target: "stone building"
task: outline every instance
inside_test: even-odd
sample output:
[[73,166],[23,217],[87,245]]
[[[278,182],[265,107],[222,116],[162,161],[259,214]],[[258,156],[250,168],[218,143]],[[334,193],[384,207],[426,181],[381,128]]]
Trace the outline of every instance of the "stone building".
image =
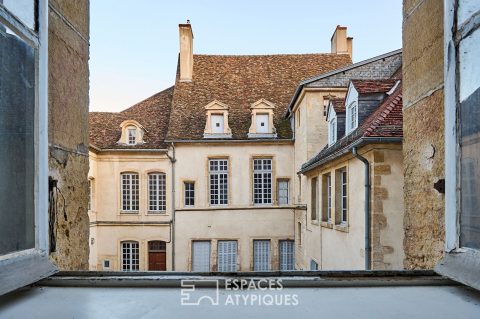
[[[291,184],[294,179],[292,130],[289,122],[284,116],[289,102],[299,82],[315,75],[328,72],[350,64],[351,41],[346,36],[346,28],[338,27],[332,39],[332,53],[252,56],[222,56],[193,54],[193,32],[190,24],[180,24],[180,55],[175,87],[156,95],[171,94],[171,102],[155,100],[155,96],[125,111],[118,113],[92,113],[90,117],[91,131],[91,169],[89,175],[92,187],[90,258],[90,269],[133,270],[152,270],[150,243],[155,242],[161,246],[167,270],[190,271],[234,271],[294,269],[294,209]],[[160,211],[149,211],[153,196],[160,196],[164,204]],[[161,173],[162,184],[151,184],[150,175]],[[167,127],[165,132],[154,132],[156,126]],[[153,139],[158,139],[158,144],[151,144]]]

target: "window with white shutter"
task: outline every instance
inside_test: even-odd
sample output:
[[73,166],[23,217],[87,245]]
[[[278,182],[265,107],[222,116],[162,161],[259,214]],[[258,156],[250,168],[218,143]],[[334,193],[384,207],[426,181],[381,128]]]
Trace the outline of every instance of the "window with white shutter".
[[210,241],[192,241],[192,271],[201,272],[210,272]]
[[294,262],[294,241],[292,240],[283,240],[279,242],[279,269],[285,271],[289,270],[293,270],[295,269]]
[[218,259],[217,263],[219,272],[230,272],[237,271],[237,241],[218,241],[217,246],[217,251]]
[[270,269],[270,240],[254,240],[253,243],[254,257],[253,255],[254,261],[254,271],[269,271]]

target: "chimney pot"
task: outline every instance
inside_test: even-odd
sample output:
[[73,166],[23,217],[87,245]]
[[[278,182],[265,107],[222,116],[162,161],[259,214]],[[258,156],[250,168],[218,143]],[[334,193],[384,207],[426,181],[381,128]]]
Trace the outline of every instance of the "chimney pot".
[[348,54],[351,58],[352,56],[352,49],[353,39],[354,38],[350,37],[347,38],[347,27],[342,27],[344,26],[337,25],[337,26],[331,38],[331,53],[340,54]]

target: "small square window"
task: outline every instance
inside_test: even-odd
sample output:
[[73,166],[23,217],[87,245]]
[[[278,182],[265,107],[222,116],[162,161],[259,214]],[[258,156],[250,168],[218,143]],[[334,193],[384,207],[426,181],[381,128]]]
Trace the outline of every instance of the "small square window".
[[104,260],[103,263],[103,268],[105,269],[109,269],[110,267],[110,260]]
[[220,127],[220,123],[216,123],[216,127]]
[[264,122],[261,122],[261,125],[262,127],[266,125],[265,124]]

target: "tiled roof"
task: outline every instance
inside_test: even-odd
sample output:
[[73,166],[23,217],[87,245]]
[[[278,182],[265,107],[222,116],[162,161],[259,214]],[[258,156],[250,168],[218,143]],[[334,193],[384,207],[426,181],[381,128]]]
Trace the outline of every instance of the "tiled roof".
[[251,122],[251,104],[263,98],[275,104],[274,124],[279,139],[292,138],[292,133],[288,120],[282,117],[285,111],[298,83],[304,79],[342,67],[351,63],[349,55],[325,54],[306,54],[290,55],[237,56],[194,55],[193,82],[180,82],[177,74],[170,123],[167,136],[168,140],[199,140],[203,139],[206,117],[205,105],[216,100],[229,106],[229,125],[232,131],[232,139],[247,139],[247,135]]
[[395,79],[369,80],[361,79],[363,80],[356,79],[352,79],[351,82],[359,94],[382,93],[388,92],[395,84],[397,80]]
[[336,154],[341,155],[342,150],[347,150],[356,142],[363,138],[403,138],[402,87],[400,82],[392,94],[386,98],[378,108],[356,129],[348,135],[343,137],[334,144],[328,147],[328,145],[315,156],[307,162],[302,165],[301,171],[305,172],[324,163],[337,157]]
[[[101,149],[161,149],[166,147],[165,138],[168,126],[174,87],[173,86],[152,96],[121,112],[116,113],[106,112],[92,112],[89,114],[90,134],[90,144]],[[119,145],[117,143],[121,135],[121,129],[120,124],[126,120],[136,120],[146,131],[143,138],[145,143],[133,146]]]
[[331,100],[334,109],[337,114],[340,113],[344,113],[346,109],[345,106],[345,99],[343,98],[335,98]]

